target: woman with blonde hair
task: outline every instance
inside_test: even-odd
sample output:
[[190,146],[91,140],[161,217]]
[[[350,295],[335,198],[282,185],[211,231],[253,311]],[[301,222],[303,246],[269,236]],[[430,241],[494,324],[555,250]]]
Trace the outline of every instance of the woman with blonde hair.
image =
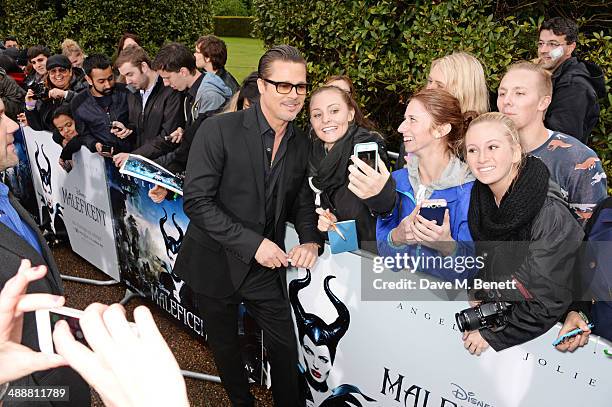
[[481,114],[485,113],[489,111],[489,93],[487,88],[483,66],[477,58],[470,54],[465,52],[453,52],[452,54],[433,60],[427,80],[426,89],[443,89],[449,92],[459,101],[462,112],[472,111]]
[[573,267],[583,236],[583,231],[566,206],[557,184],[550,181],[550,174],[545,164],[538,158],[525,154],[522,150],[518,132],[512,120],[501,113],[487,113],[473,120],[468,129],[464,141],[464,156],[476,180],[471,191],[468,219],[469,229],[476,246],[476,255],[485,254],[484,266],[477,277],[488,282],[513,282],[507,289],[481,290],[470,294],[474,301],[511,303],[501,330],[485,328],[464,332],[463,339],[465,348],[471,353],[478,355],[490,345],[497,351],[529,341],[547,332],[563,316],[572,300],[571,284],[573,280]]
[[[458,100],[463,113],[470,112],[474,112],[479,115],[489,111],[489,92],[487,86],[483,67],[479,60],[471,54],[459,51],[456,51],[451,54],[432,61],[429,73],[427,79],[426,89],[442,89],[447,91]],[[406,164],[404,147],[400,144],[400,149],[398,158],[396,162],[396,169],[402,168]]]
[[82,65],[86,56],[77,42],[71,39],[65,39],[62,43],[62,54],[69,58],[73,68],[81,68],[82,70]]

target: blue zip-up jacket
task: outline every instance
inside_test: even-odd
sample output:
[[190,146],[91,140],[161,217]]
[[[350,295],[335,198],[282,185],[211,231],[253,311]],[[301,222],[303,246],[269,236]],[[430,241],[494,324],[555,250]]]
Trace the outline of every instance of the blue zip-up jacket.
[[[388,234],[406,217],[414,210],[416,204],[413,200],[416,194],[409,180],[408,169],[404,168],[391,173],[396,187],[396,193],[394,209],[389,216],[379,216],[377,222],[377,243],[380,256],[394,256],[406,253],[410,256],[440,256],[438,252],[423,245],[411,245],[393,246],[388,243]],[[468,224],[468,211],[473,180],[444,189],[434,189],[429,199],[445,199],[449,210],[451,233],[452,238],[458,243],[454,256],[473,256],[473,248],[471,244],[462,244],[462,242],[472,242]],[[433,267],[419,270],[448,281],[458,279],[471,278],[478,270],[466,268],[462,273],[454,270]]]

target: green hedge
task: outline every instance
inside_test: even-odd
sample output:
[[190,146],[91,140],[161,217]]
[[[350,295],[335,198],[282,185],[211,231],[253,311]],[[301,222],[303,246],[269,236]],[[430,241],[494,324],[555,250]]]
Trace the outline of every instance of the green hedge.
[[253,37],[253,17],[237,16],[213,16],[214,24],[214,32],[216,36],[223,37],[244,37],[249,38]]
[[115,52],[116,43],[123,33],[128,31],[137,33],[141,38],[145,49],[154,54],[166,41],[180,41],[191,47],[200,35],[213,33],[212,14],[209,1],[193,0],[181,0],[149,2],[130,0],[117,1],[103,0],[65,0],[61,2],[37,0],[3,0],[0,14],[0,32],[14,35],[26,46],[42,43],[47,45],[55,52],[60,51],[60,43],[67,37],[77,40],[87,53],[102,52],[110,56]]
[[[388,136],[394,148],[399,142],[396,129],[401,120],[408,96],[425,83],[431,60],[458,50],[468,51],[478,57],[484,66],[490,89],[495,90],[507,66],[514,61],[534,58],[536,53],[537,28],[544,18],[520,20],[512,16],[499,15],[500,3],[490,0],[453,0],[438,2],[416,2],[381,0],[339,0],[297,1],[255,0],[255,31],[267,46],[280,43],[292,44],[303,51],[308,62],[309,81],[317,84],[330,74],[348,74],[355,82],[360,101],[372,118]],[[587,37],[581,35],[578,51],[582,57],[598,63],[606,73],[608,89],[612,79],[612,47],[610,37],[595,31]],[[595,147],[609,170],[612,157],[612,96],[601,102],[602,112],[599,124],[593,133]],[[523,15],[529,12],[522,8]]]
[[212,10],[214,16],[249,16],[250,14],[249,6],[245,1],[241,0],[212,0]]

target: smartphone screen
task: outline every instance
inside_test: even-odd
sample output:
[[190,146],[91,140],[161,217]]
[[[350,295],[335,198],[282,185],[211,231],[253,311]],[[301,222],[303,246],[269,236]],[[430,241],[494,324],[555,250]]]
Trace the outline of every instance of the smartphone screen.
[[368,150],[370,151],[359,151],[357,155],[359,159],[363,161],[369,166],[374,169],[376,169],[376,151],[372,150]]
[[[49,320],[51,327],[51,332],[53,332],[54,327],[58,320],[65,320],[68,324],[70,330],[74,338],[79,342],[88,347],[89,346],[80,327],[80,319],[76,317],[66,315],[55,312],[51,310],[49,312]],[[56,353],[54,346],[53,348],[54,353]]]
[[421,207],[419,214],[428,220],[435,220],[437,225],[443,225],[444,215],[447,207]]

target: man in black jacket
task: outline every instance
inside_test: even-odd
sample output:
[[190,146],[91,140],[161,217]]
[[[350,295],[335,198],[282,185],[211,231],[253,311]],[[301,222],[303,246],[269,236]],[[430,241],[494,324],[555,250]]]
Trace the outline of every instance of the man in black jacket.
[[[194,290],[207,330],[207,337],[224,386],[233,406],[254,406],[254,400],[249,390],[247,377],[240,354],[237,324],[238,306],[242,301],[263,331],[273,373],[272,388],[275,405],[290,407],[305,405],[299,395],[296,342],[286,288],[286,268],[290,262],[295,267],[312,268],[323,243],[317,230],[313,196],[306,180],[310,141],[292,122],[303,106],[307,89],[305,60],[294,47],[278,46],[267,51],[260,59],[258,86],[261,95],[260,102],[250,109],[214,116],[204,121],[195,136],[188,160],[184,193],[184,209],[190,220],[186,235],[175,264],[175,272]],[[285,220],[293,220],[301,243],[286,253],[284,249]]]
[[551,103],[546,112],[545,119],[546,128],[574,136],[583,143],[587,144],[591,132],[599,118],[600,110],[598,98],[604,97],[606,93],[603,72],[600,67],[591,62],[581,61],[572,56],[578,37],[578,27],[572,20],[560,17],[555,17],[544,22],[540,28],[538,46],[538,55],[541,65],[552,73],[553,91],[553,97]]
[[72,100],[71,105],[79,136],[85,139],[84,144],[92,151],[107,156],[120,152],[128,152],[132,150],[132,143],[129,137],[133,132],[125,125],[129,122],[128,99],[129,92],[125,84],[115,83],[114,75],[110,61],[102,54],[93,54],[86,59],[83,65],[90,88],[81,92]]
[[[159,157],[175,149],[180,138],[176,129],[183,125],[182,97],[181,93],[163,85],[163,80],[151,67],[151,62],[146,52],[140,46],[130,46],[121,51],[115,63],[120,73],[125,77],[130,93],[128,97],[130,126],[135,132],[135,143],[133,153],[152,159]],[[112,158],[118,167],[127,159],[128,153],[118,153]]]

